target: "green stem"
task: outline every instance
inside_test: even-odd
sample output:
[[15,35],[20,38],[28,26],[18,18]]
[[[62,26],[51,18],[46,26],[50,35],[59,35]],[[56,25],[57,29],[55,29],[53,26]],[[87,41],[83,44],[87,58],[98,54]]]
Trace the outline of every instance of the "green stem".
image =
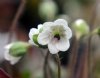
[[58,78],[61,78],[61,70],[60,59],[58,54],[56,54],[56,58],[58,65]]

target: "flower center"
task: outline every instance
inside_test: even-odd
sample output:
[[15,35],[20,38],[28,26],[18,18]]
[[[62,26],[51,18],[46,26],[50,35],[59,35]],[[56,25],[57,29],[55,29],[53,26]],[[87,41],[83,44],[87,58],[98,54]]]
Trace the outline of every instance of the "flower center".
[[60,36],[61,35],[58,34],[54,35],[54,38],[58,38],[56,39],[60,40]]
[[51,28],[52,30],[53,37],[58,40],[62,39],[61,38],[62,35],[63,37],[64,32],[64,28],[62,26],[58,25],[59,26],[55,26]]

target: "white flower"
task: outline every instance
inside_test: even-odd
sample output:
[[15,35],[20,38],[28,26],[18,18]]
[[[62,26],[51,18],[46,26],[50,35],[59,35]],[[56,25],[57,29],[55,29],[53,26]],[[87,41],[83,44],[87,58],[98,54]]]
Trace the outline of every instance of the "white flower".
[[17,57],[15,57],[10,54],[9,55],[9,50],[13,45],[13,43],[12,43],[10,44],[9,44],[6,46],[5,47],[6,50],[4,54],[4,58],[9,61],[11,61],[9,62],[13,65],[18,62],[21,58],[21,56]]
[[43,31],[39,34],[37,40],[38,38],[38,43],[42,45],[48,45],[48,50],[49,48],[50,53],[55,54],[59,52],[60,51],[64,51],[68,50],[68,49],[70,46],[69,40],[72,36],[72,32],[70,28],[68,26],[67,22],[63,19],[59,19],[53,22],[47,22],[43,24]]
[[30,37],[29,43],[33,45],[38,46],[37,43],[38,45],[37,41],[37,37],[40,31],[41,33],[42,29],[42,24],[39,24],[38,27],[38,29],[34,28],[31,28],[29,34],[29,39]]

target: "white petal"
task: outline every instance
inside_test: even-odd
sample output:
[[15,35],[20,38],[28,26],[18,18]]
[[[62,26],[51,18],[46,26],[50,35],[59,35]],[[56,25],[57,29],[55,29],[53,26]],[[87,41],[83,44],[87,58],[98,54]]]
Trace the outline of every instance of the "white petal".
[[39,46],[32,41],[32,40],[27,41],[32,45]]
[[6,50],[4,54],[4,58],[7,60],[9,60],[9,53],[8,55],[9,51],[10,50]]
[[9,62],[13,65],[15,64],[22,58],[20,57],[16,57],[15,59],[15,57]]
[[43,26],[44,25],[40,24],[38,26],[38,30],[40,30]]
[[58,19],[55,21],[53,22],[57,24],[57,25],[61,25],[65,27],[65,28],[68,27],[68,24],[66,20],[62,19]]
[[50,27],[56,25],[52,22],[45,22],[43,25],[43,29],[49,29]]
[[69,40],[68,40],[65,38],[61,38],[58,43],[56,43],[57,50],[58,49],[61,51],[65,51],[69,49],[70,45]]
[[21,58],[22,57],[15,57],[10,55],[8,49],[6,52],[5,50],[5,55],[4,55],[6,60],[10,61],[11,64],[14,64],[18,62]]
[[38,43],[42,45],[47,45],[51,39],[51,35],[49,29],[48,31],[44,31],[38,35]]
[[59,51],[56,46],[55,43],[56,43],[54,39],[53,41],[52,41],[48,44],[48,48],[51,54],[55,54],[59,52]]
[[68,27],[67,26],[65,33],[67,39],[70,39],[72,36],[72,32],[70,28]]
[[39,33],[38,29],[34,28],[32,28],[31,30],[30,28],[29,37],[32,41],[33,34],[34,35]]
[[9,50],[13,44],[13,43],[6,45],[4,48]]

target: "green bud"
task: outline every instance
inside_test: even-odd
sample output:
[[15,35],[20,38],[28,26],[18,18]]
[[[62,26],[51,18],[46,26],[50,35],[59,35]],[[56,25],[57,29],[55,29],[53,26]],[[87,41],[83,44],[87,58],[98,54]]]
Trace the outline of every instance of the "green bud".
[[[58,10],[57,6],[55,2],[50,0],[51,1],[44,1],[40,4],[39,9],[39,14],[42,19],[46,20],[50,20],[54,19],[55,16]],[[48,6],[49,5],[51,6]]]
[[38,45],[38,47],[44,48],[48,48],[47,47],[45,44],[44,46],[39,44],[37,38],[38,38],[38,34],[34,35],[33,34],[33,39],[34,43]]
[[33,39],[34,43],[38,45],[39,44],[37,40],[38,34],[34,34],[36,35],[33,35]]
[[85,21],[81,19],[79,19],[75,21],[72,26],[74,31],[75,31],[75,33],[76,37],[80,38],[80,37],[89,33],[89,27]]
[[9,53],[14,56],[16,57],[21,56],[22,56],[27,52],[30,45],[31,44],[29,44],[25,42],[14,42],[9,50]]

